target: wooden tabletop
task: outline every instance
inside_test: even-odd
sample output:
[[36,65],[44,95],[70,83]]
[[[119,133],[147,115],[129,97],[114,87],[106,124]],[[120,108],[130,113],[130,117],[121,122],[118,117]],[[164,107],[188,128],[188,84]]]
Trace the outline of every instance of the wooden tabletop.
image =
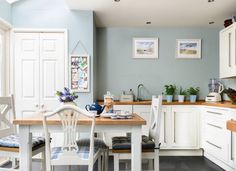
[[228,121],[227,122],[227,129],[231,131],[236,132],[236,121],[234,120],[230,120]]
[[[101,117],[97,117],[96,120],[96,125],[134,125],[146,125],[146,121],[142,118],[136,114],[133,114],[133,118],[131,119],[114,119]],[[43,123],[42,115],[37,117],[32,118],[16,119],[13,122],[14,124],[19,125],[42,125]],[[81,115],[81,116],[78,121],[78,124],[83,125],[90,125],[92,120],[91,119],[91,118],[84,116]],[[51,118],[53,119],[48,119],[48,124],[51,125],[57,125],[61,124],[61,123],[60,119],[56,118]]]

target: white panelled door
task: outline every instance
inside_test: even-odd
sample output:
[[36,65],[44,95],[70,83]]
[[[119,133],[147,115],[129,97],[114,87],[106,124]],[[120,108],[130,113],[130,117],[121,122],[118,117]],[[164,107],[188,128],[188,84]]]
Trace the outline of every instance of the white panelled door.
[[39,33],[16,33],[15,36],[15,64],[15,99],[16,111],[17,117],[25,117],[34,115],[39,109]]
[[62,90],[65,84],[65,71],[64,73],[65,65],[65,54],[64,43],[65,41],[64,34],[60,33],[41,33],[40,36],[40,72],[40,105],[41,109],[46,111],[50,111],[59,105],[58,99],[57,98],[55,94],[56,90]]
[[35,115],[35,112],[44,111],[51,111],[58,107],[59,103],[55,95],[56,90],[62,90],[65,85],[65,33],[15,33],[15,85],[16,107],[17,117],[26,117]]

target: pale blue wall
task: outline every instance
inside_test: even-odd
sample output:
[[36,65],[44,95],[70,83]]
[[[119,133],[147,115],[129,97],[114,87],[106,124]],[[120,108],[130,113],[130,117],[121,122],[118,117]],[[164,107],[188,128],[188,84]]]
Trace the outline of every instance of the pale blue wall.
[[4,0],[0,0],[0,18],[1,18],[8,22],[9,23],[11,23],[11,5]]
[[[143,83],[150,93],[151,94],[159,94],[163,92],[163,86],[166,84],[174,84],[183,86],[185,88],[191,86],[199,86],[201,90],[200,97],[202,99],[207,95],[208,91],[208,86],[207,88],[209,78],[219,77],[219,48],[218,44],[219,38],[219,29],[187,28],[163,28],[155,29],[133,28],[99,28],[97,31],[97,46],[98,68],[98,97],[96,98],[102,99],[105,92],[109,90],[116,95],[120,95],[122,90],[128,90],[130,87],[136,91],[138,83]],[[148,60],[140,59],[132,59],[132,37],[159,37],[159,60],[146,59]],[[202,59],[189,60],[183,59],[176,59],[175,57],[176,39],[181,39],[183,38],[197,38],[202,39]]]
[[[93,11],[85,11],[69,10],[65,1],[66,0],[23,0],[16,3],[12,6],[12,23],[15,28],[64,28],[68,29],[69,37],[69,54],[76,44],[78,40],[81,40],[89,54],[91,55],[91,65],[93,65],[93,54],[94,56],[93,47],[94,46],[93,37],[94,26],[93,19]],[[91,67],[91,89],[90,93],[79,93],[78,104],[82,106],[93,101],[93,67]],[[85,53],[80,46],[77,50],[78,53]]]

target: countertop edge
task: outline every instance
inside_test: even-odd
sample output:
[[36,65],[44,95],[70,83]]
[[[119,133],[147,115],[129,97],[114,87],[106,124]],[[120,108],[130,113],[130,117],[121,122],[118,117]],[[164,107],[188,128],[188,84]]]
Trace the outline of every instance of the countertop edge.
[[[230,101],[216,102],[207,102],[203,100],[200,100],[194,103],[189,102],[191,101],[186,101],[182,103],[181,103],[177,101],[169,102],[163,101],[162,105],[194,105],[209,106],[216,107],[229,108],[236,109],[236,105],[232,104]],[[141,101],[129,102],[122,102],[116,101],[115,100],[114,105],[151,105],[151,101],[149,100],[145,101]],[[100,100],[97,102],[101,105],[103,105],[103,101],[101,100]]]

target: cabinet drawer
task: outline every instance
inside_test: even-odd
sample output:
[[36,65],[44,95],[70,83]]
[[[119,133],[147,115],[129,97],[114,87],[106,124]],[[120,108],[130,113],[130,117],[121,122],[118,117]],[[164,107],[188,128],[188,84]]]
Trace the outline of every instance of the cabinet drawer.
[[224,109],[213,108],[209,108],[205,107],[203,112],[204,116],[211,116],[212,117],[224,119],[226,116],[228,112],[228,110]]
[[227,136],[225,133],[225,121],[215,118],[216,119],[209,119],[205,120],[204,124],[204,128],[205,130],[203,146],[205,151],[210,154],[222,160],[223,161],[228,161],[228,149]]

